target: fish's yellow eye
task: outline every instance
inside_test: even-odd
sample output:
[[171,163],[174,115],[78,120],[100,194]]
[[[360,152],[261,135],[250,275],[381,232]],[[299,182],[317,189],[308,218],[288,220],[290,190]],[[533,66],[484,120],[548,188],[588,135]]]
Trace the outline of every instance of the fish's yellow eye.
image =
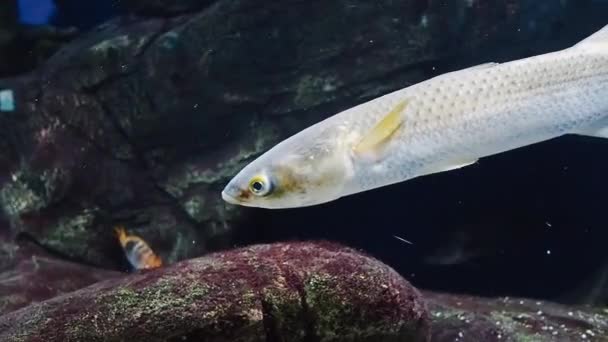
[[249,190],[254,194],[258,196],[264,196],[270,193],[272,189],[272,185],[270,181],[265,175],[259,175],[252,178],[249,183]]

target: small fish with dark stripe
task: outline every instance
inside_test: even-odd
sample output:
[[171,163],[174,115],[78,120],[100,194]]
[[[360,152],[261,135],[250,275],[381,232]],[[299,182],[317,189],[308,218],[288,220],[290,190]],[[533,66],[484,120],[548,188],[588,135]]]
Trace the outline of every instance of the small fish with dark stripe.
[[114,229],[121,245],[129,262],[135,270],[156,268],[162,266],[162,261],[160,257],[156,255],[147,243],[139,237],[134,235],[128,235],[124,227],[122,226],[116,226]]

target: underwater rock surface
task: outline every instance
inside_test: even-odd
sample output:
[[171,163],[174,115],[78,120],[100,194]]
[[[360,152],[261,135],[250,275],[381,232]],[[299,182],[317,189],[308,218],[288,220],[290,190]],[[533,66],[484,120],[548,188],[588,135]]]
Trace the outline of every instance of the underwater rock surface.
[[416,341],[429,341],[429,316],[420,293],[393,270],[380,262],[346,247],[324,242],[310,243],[281,243],[253,246],[214,254],[204,257],[185,261],[163,268],[114,280],[109,280],[5,315],[0,317],[0,341],[114,341],[118,340],[175,341]]
[[464,295],[444,294],[425,291],[424,295],[431,312],[432,322],[432,342],[476,342],[480,341],[489,342],[509,341],[516,342],[529,342],[608,341],[608,310],[604,309],[587,307],[571,307],[544,301],[538,301],[531,299],[509,298],[483,298]]
[[[112,341],[124,339],[158,341],[346,341],[525,342],[608,341],[608,311],[600,309],[561,305],[550,302],[516,298],[488,298],[423,291],[422,295],[392,269],[378,261],[341,245],[324,242],[310,243],[279,243],[254,246],[222,252],[139,274],[127,275],[84,268],[42,257],[21,262],[22,280],[31,277],[31,283],[20,282],[26,290],[41,291],[62,284],[71,284],[55,292],[55,298],[0,316],[0,341]],[[20,293],[16,288],[6,284],[8,272],[0,274],[0,292]],[[5,305],[4,312],[11,311],[26,303],[19,298],[8,307],[5,294],[0,300]],[[61,293],[83,286],[94,278],[106,280],[83,289],[65,294]],[[38,263],[41,271],[32,271],[32,263]],[[46,299],[29,297],[33,301]]]
[[30,244],[16,244],[0,242],[0,315],[10,312],[33,303],[38,302],[85,287],[103,280],[119,277],[122,273],[97,268],[67,261],[51,256]]
[[165,0],[125,0],[120,5],[131,11],[138,14],[156,16],[164,16],[181,14],[186,13],[190,13],[210,5],[216,0],[173,0],[169,1]]
[[[0,115],[0,124],[8,134],[0,136],[0,207],[11,217],[12,230],[29,234],[46,247],[83,261],[106,267],[117,267],[118,258],[107,258],[115,243],[111,226],[122,224],[149,242],[166,263],[201,255],[227,246],[234,230],[252,211],[224,204],[219,194],[224,185],[243,166],[282,139],[311,124],[350,106],[437,74],[437,61],[478,49],[500,39],[504,29],[517,27],[519,11],[540,16],[533,1],[526,7],[495,0],[471,7],[464,1],[448,6],[428,1],[401,1],[382,3],[350,0],[314,3],[303,1],[263,2],[251,0],[187,1],[131,1],[127,4],[150,15],[118,17],[68,43],[34,73],[18,78],[0,80],[0,87],[15,91],[17,111]],[[546,23],[541,20],[534,29],[542,33]],[[558,14],[566,11],[556,5],[548,8]],[[520,41],[537,41],[522,34]]]

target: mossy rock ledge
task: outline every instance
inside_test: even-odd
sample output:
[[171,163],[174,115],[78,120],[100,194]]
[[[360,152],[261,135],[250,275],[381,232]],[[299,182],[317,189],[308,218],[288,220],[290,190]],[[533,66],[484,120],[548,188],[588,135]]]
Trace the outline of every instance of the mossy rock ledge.
[[258,245],[216,253],[118,279],[112,279],[0,316],[0,341],[273,341],[430,341],[429,314],[419,292],[391,268],[376,260],[344,246],[321,241],[315,242],[279,243]]

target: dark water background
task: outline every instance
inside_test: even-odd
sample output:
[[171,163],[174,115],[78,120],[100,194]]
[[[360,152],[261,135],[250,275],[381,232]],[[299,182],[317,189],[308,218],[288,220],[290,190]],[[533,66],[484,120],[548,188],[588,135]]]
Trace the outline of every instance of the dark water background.
[[[505,295],[568,300],[573,294],[598,289],[600,298],[608,288],[603,280],[608,260],[607,194],[608,186],[608,141],[595,138],[569,136],[483,159],[476,165],[459,170],[425,177],[345,198],[323,206],[282,211],[255,210],[256,221],[239,231],[237,237],[239,244],[296,239],[331,239],[362,249],[392,266],[419,287],[487,295]],[[488,48],[481,54],[473,54],[460,60],[438,61],[429,75],[489,61],[501,62],[568,47],[608,23],[608,1],[579,1],[569,16],[556,18],[548,11],[546,20],[553,21],[550,41],[537,48],[522,49],[517,45],[518,31],[509,32],[505,40]],[[74,26],[87,30],[120,12],[114,2],[99,0],[57,0],[55,14],[34,14],[43,0],[23,2],[21,18],[38,24],[47,23],[65,27]],[[414,242],[411,246],[395,239],[394,234]],[[534,25],[523,17],[521,25]]]

